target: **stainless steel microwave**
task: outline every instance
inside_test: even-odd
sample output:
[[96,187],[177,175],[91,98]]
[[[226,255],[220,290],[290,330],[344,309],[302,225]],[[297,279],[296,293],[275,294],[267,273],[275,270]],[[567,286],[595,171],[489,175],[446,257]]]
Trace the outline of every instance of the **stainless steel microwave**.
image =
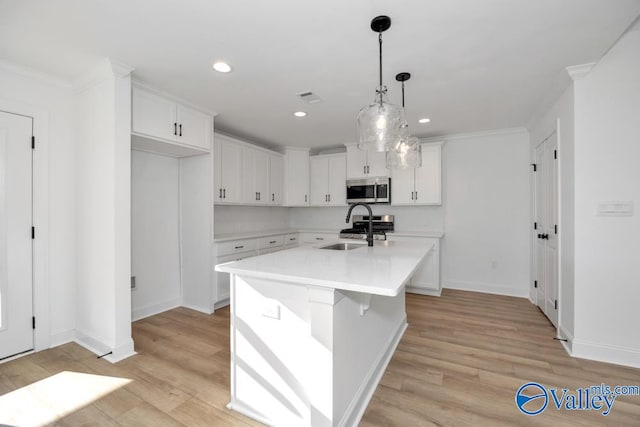
[[390,186],[390,177],[376,177],[374,178],[356,179],[346,180],[346,191],[347,203],[355,203],[359,202],[370,203],[391,203]]

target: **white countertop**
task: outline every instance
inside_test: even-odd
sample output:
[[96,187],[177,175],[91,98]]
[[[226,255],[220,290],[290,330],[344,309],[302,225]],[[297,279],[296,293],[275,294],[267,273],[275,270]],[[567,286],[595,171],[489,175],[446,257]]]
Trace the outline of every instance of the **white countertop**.
[[[375,242],[374,247],[363,246],[346,251],[319,249],[335,242],[312,246],[295,248],[218,265],[216,271],[293,283],[386,296],[397,296],[432,248],[423,241],[409,242],[387,242]],[[357,243],[352,240],[339,240],[342,242]]]
[[[216,233],[214,237],[214,242],[220,242],[243,239],[263,237],[285,234],[304,232],[307,233],[321,233],[334,234],[337,236],[340,230],[338,229],[273,229],[273,230],[227,233]],[[444,234],[442,231],[432,230],[434,231],[425,230],[420,231],[399,231],[389,232],[386,234],[404,237],[425,237],[442,238]]]

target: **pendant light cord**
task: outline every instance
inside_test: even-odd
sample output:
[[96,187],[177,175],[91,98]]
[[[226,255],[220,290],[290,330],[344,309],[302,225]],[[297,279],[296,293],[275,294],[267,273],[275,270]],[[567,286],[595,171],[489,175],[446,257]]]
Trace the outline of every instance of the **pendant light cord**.
[[402,81],[402,104],[403,110],[405,107],[405,83],[406,82]]
[[381,105],[383,103],[382,92],[382,34],[383,33],[379,32],[379,88],[380,92],[379,96]]

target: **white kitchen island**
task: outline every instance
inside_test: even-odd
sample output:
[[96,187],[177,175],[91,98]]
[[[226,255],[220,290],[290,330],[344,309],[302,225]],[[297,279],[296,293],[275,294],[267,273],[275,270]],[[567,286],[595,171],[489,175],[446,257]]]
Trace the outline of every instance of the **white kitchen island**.
[[216,271],[231,273],[231,395],[230,408],[268,425],[285,426],[355,426],[359,421],[395,349],[407,326],[404,287],[432,248],[420,242],[376,242],[372,248],[363,245],[351,250],[321,249],[331,243],[313,247],[300,247],[216,266]]

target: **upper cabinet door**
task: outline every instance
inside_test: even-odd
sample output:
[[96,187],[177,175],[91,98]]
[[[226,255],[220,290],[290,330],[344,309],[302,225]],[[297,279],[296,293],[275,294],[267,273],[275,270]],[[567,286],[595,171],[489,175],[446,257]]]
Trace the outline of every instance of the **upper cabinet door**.
[[367,175],[370,177],[374,177],[389,176],[389,171],[386,167],[386,152],[367,151]]
[[415,204],[441,205],[441,144],[422,144],[422,166],[415,169]]
[[256,150],[246,146],[241,146],[242,171],[241,178],[241,199],[242,203],[251,204],[256,204],[258,200],[257,192],[255,184],[255,156]]
[[285,162],[285,178],[286,206],[309,206],[309,152],[305,150],[287,150]]
[[149,92],[134,87],[132,97],[132,132],[154,138],[158,138],[172,141],[176,141],[178,130],[178,125],[176,115],[176,104],[173,102]]
[[269,176],[269,153],[259,150],[255,150],[254,157],[254,176],[255,184],[254,188],[257,193],[257,204],[271,204],[271,195],[269,192],[270,177]]
[[338,206],[342,206],[346,205],[346,178],[347,158],[345,154],[333,156],[328,158],[328,191],[329,195],[328,200],[328,205]]
[[177,133],[177,140],[178,142],[194,146],[210,151],[211,136],[213,129],[213,124],[212,117],[199,111],[177,104],[177,122],[178,126]]
[[222,203],[239,203],[241,200],[241,167],[242,159],[241,148],[239,145],[232,142],[220,139],[220,184],[215,191],[222,190]]
[[316,157],[312,156],[309,160],[310,166],[310,205],[315,206],[325,206],[328,202],[328,184],[329,180],[328,169],[328,157]]
[[363,178],[367,176],[366,167],[366,152],[358,148],[357,145],[348,145],[346,151],[347,149],[346,171],[347,179],[352,179]]
[[284,163],[283,156],[272,154],[269,156],[270,160],[270,196],[269,200],[272,205],[282,205],[282,199],[284,176]]
[[391,184],[391,205],[413,205],[415,196],[414,181],[414,169],[410,168],[408,169],[392,169]]

